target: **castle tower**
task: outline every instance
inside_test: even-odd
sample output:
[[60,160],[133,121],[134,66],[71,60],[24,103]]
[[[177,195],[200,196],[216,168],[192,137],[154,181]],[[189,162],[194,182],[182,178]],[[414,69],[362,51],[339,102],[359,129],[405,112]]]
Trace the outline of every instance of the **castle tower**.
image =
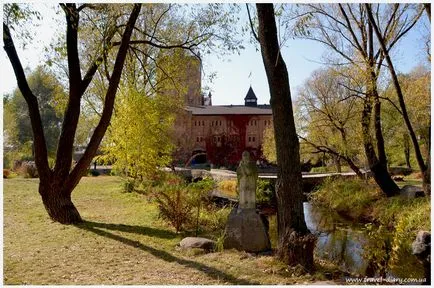
[[188,56],[188,59],[186,67],[186,71],[185,75],[186,75],[185,81],[187,86],[187,92],[184,97],[186,106],[198,106],[203,105],[203,97],[201,93],[201,61],[195,56]]

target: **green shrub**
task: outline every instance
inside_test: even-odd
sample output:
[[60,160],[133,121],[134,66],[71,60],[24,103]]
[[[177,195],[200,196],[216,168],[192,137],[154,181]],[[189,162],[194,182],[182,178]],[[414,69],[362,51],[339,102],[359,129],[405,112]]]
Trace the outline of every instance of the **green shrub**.
[[271,203],[275,202],[275,196],[274,187],[269,180],[258,179],[257,183],[256,194],[256,202],[259,203]]
[[202,209],[199,217],[199,221],[200,227],[203,227],[202,230],[212,233],[213,232],[224,231],[229,214],[232,208],[228,207],[219,208],[211,204],[211,205],[206,206]]
[[207,193],[213,190],[216,185],[216,182],[211,178],[204,178],[204,179],[197,182],[195,182],[188,184],[188,187],[193,190],[197,191],[201,193]]
[[200,181],[187,184],[188,200],[192,206],[195,210],[195,222],[194,220],[195,225],[196,237],[199,232],[201,210],[204,202],[209,204],[209,195],[216,185],[215,181],[211,178],[206,178]]
[[130,193],[134,191],[137,184],[136,183],[135,179],[131,178],[125,178],[123,182],[121,183],[122,187],[122,191],[128,193]]
[[177,233],[183,230],[187,223],[191,223],[192,217],[192,206],[188,198],[186,187],[182,185],[167,185],[166,191],[159,191],[158,193],[154,193],[155,201],[157,202],[159,210],[159,216],[163,219],[170,223],[175,229]]

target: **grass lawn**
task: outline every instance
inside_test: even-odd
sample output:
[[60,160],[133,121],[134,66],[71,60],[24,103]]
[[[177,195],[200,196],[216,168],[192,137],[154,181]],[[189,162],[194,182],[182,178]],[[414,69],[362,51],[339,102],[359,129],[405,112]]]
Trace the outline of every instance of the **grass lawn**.
[[99,177],[85,177],[74,191],[73,200],[86,223],[77,226],[63,225],[52,222],[47,215],[37,190],[39,179],[5,179],[3,196],[4,202],[4,284],[70,284],[74,285],[95,284],[212,284],[309,284],[323,279],[320,273],[302,276],[292,276],[293,272],[270,256],[249,257],[246,253],[233,250],[204,254],[197,251],[179,250],[176,246],[183,236],[174,233],[172,229],[159,219],[156,205],[149,202],[144,195],[133,193],[121,193],[121,181],[118,177],[103,176]]

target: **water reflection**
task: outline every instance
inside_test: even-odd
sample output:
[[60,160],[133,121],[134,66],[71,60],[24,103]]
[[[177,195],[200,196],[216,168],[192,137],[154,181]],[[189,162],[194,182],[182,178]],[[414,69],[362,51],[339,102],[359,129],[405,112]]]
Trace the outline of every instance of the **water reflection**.
[[[386,233],[373,237],[369,235],[364,226],[356,224],[346,221],[337,215],[321,208],[316,207],[305,201],[304,208],[306,223],[310,231],[318,236],[318,240],[315,250],[315,255],[320,258],[330,261],[336,264],[343,270],[356,274],[365,276],[402,277],[402,278],[413,277],[423,278],[423,267],[410,252],[398,259],[397,264],[392,267],[380,268],[386,266],[384,259],[388,257],[389,250],[383,247],[389,247],[390,235]],[[387,255],[381,259],[377,260],[371,256],[379,254]],[[378,249],[383,249],[383,251],[378,251]]]

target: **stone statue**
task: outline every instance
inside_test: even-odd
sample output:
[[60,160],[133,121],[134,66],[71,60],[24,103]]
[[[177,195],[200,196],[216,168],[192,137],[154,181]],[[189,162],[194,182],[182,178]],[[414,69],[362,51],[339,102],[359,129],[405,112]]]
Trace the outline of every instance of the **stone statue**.
[[271,246],[268,234],[268,230],[262,218],[256,210],[256,197],[255,197],[258,174],[256,164],[251,161],[249,152],[244,150],[237,172],[239,196],[239,203],[238,208],[234,208],[229,215],[225,231],[224,245],[225,249],[229,249],[233,248],[244,251],[257,253],[258,252],[270,250]]
[[242,153],[242,159],[237,169],[237,173],[239,197],[239,209],[256,209],[256,196],[255,198],[258,174],[256,165],[250,158],[250,154],[247,150]]

